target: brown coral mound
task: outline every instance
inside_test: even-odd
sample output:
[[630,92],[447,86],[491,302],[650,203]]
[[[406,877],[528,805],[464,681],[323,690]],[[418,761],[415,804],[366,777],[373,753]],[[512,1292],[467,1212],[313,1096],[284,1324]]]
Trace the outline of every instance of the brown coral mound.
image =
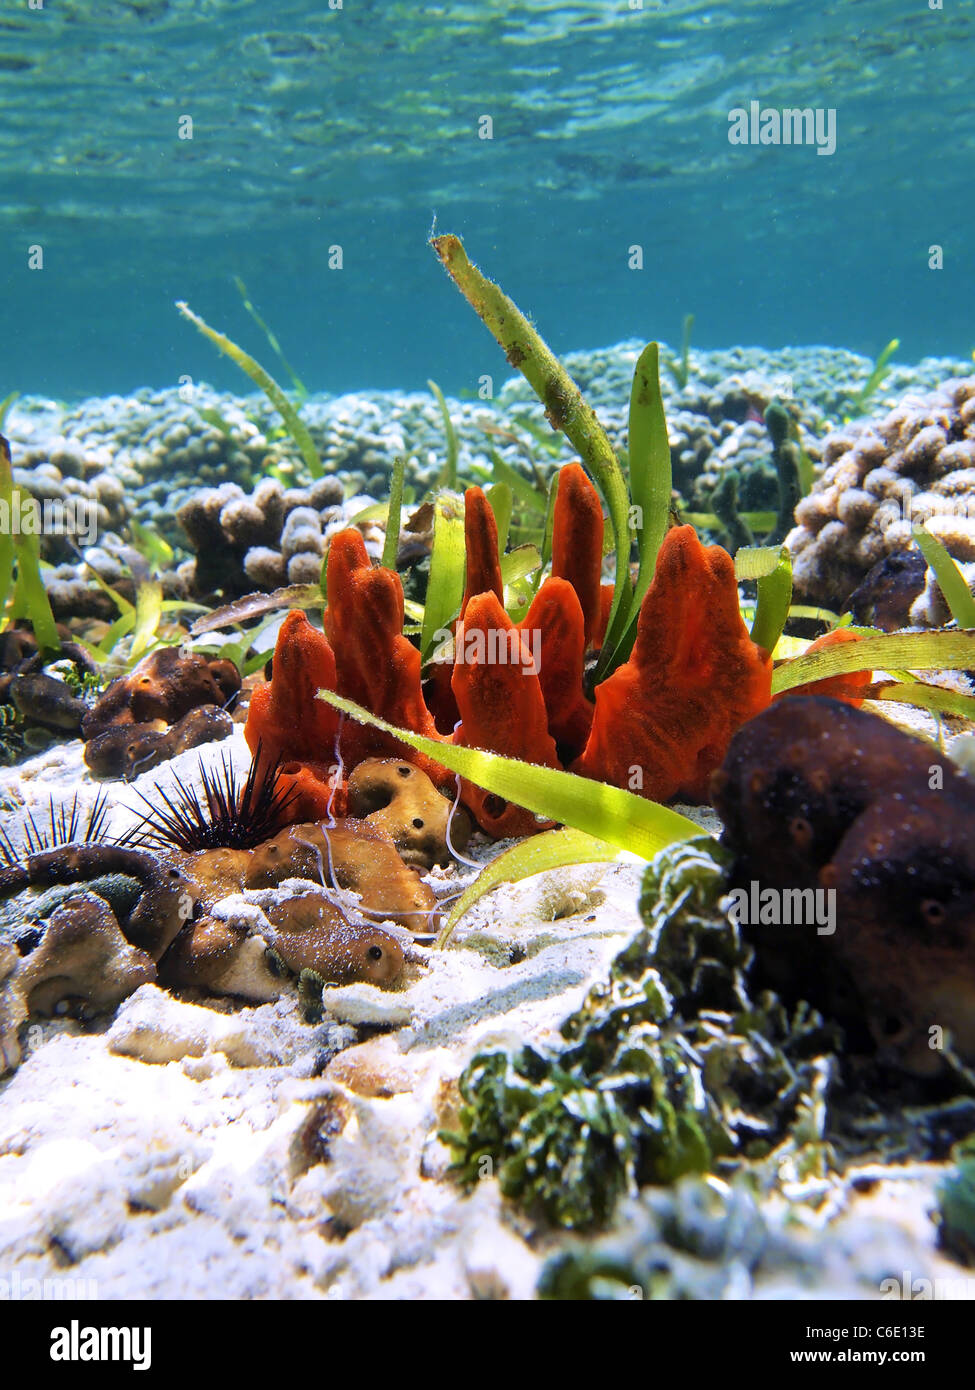
[[242,885],[250,890],[276,886],[288,878],[300,878],[353,891],[361,897],[361,911],[396,922],[418,932],[430,930],[437,901],[433,892],[400,857],[390,836],[378,826],[348,818],[328,827],[325,823],[291,826],[252,853]]
[[229,703],[240,690],[240,676],[234,663],[224,660],[208,659],[196,653],[184,654],[178,646],[159,648],[147,656],[127,675],[114,680],[86,716],[82,725],[83,736],[86,740],[118,725],[153,724],[158,728],[175,723],[198,706],[213,705],[221,707]]
[[[906,396],[896,408],[878,420],[850,423],[824,441],[825,470],[810,494],[799,502],[795,511],[796,526],[786,538],[793,560],[796,598],[843,610],[851,595],[877,563],[910,547],[912,525],[926,524],[966,570],[970,585],[975,579],[975,521],[972,517],[972,500],[975,493],[975,377],[949,380],[929,396]],[[930,571],[923,592],[913,600],[909,617],[913,625],[940,626],[950,616]]]
[[308,968],[328,983],[345,984],[359,980],[385,987],[394,984],[405,969],[403,946],[392,933],[373,924],[349,920],[328,897],[320,893],[305,893],[267,909],[265,914],[272,928],[270,943],[289,969],[297,973]]
[[85,1015],[112,1009],[142,984],[156,980],[156,967],[151,955],[127,942],[111,909],[97,896],[87,895],[70,898],[52,914],[40,944],[22,964],[15,978],[30,1014],[50,1017],[68,1012]]
[[975,806],[975,784],[929,745],[902,732],[879,717],[824,697],[801,697],[773,705],[739,731],[712,782],[713,801],[724,822],[723,842],[735,852],[732,883],[742,889],[835,892],[834,930],[825,922],[783,920],[773,925],[747,924],[761,968],[770,983],[790,997],[807,999],[844,1020],[855,1043],[873,1040],[883,1058],[921,1076],[940,1069],[942,1039],[968,1061],[975,1061],[975,848],[970,832]]
[[[435,864],[446,866],[452,861],[447,835],[451,804],[420,769],[397,759],[367,759],[357,766],[348,781],[348,807],[350,815],[367,821],[390,835],[405,864],[429,869]],[[470,822],[464,811],[458,807],[450,828],[450,839],[455,849],[463,850],[470,836]]]
[[159,729],[150,724],[121,724],[96,735],[85,744],[84,759],[93,776],[100,778],[125,778],[150,769],[184,751],[228,737],[233,732],[233,720],[225,711],[212,705],[204,705],[192,710],[170,728]]

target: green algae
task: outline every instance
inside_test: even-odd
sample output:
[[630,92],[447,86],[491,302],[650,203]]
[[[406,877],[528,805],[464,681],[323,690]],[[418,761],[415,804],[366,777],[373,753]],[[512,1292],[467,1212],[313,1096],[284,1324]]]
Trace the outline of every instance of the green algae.
[[955,1168],[938,1186],[938,1199],[939,1239],[943,1247],[955,1258],[967,1265],[975,1266],[975,1140],[970,1138],[956,1145],[952,1155],[955,1160]]
[[559,1044],[477,1053],[459,1079],[461,1103],[457,1128],[440,1135],[451,1148],[457,1180],[471,1184],[487,1173],[497,1177],[503,1194],[548,1223],[577,1230],[606,1225],[620,1200],[651,1184],[669,1184],[687,1174],[704,1174],[785,1151],[804,1171],[820,1169],[825,1160],[824,1058],[836,1041],[817,1014],[802,1005],[791,1017],[772,994],[751,999],[745,978],[752,953],[719,904],[727,884],[727,856],[706,836],[663,850],[647,869],[640,901],[645,926],[613,961],[607,981],[592,988],[581,1008],[563,1023]]
[[197,327],[219,350],[237,364],[266,395],[282,418],[313,479],[324,477],[322,465],[310,433],[280,386],[261,365],[228,337],[211,327],[183,301],[177,301],[176,307],[182,315]]

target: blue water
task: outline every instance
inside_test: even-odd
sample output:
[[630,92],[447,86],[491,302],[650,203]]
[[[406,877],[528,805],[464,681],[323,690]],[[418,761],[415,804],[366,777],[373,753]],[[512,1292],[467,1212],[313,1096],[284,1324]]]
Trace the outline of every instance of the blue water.
[[[0,250],[2,305],[0,388],[68,397],[174,383],[183,373],[238,390],[244,381],[173,309],[178,298],[271,363],[269,348],[245,311],[231,277],[238,274],[310,389],[336,392],[363,387],[420,387],[432,376],[451,393],[473,388],[480,373],[508,374],[500,352],[447,279],[426,242],[431,225],[462,235],[470,255],[534,317],[557,352],[634,337],[678,340],[683,315],[694,312],[696,345],[831,343],[874,354],[896,334],[904,361],[929,353],[969,354],[975,344],[975,102],[972,94],[974,0],[948,0],[939,12],[922,0],[702,4],[687,0],[507,4],[494,0],[439,5],[380,0],[252,2],[248,0],[46,0],[39,11],[17,1],[0,14]],[[838,148],[828,157],[809,147],[729,145],[727,112],[754,99],[766,107],[835,108]],[[628,246],[643,245],[644,270],[627,269]],[[944,269],[928,269],[928,246],[944,246]],[[43,247],[43,270],[28,270],[29,246]],[[343,269],[328,269],[328,247],[342,246]],[[177,139],[178,120],[192,116],[193,140]],[[493,140],[477,138],[481,116],[493,118]]]

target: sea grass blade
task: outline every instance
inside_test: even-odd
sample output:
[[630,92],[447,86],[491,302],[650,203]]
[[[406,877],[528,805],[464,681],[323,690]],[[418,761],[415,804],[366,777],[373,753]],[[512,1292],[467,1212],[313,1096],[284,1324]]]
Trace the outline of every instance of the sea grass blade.
[[323,476],[322,464],[309,431],[279,385],[260,364],[225,335],[212,328],[183,301],[177,301],[176,306],[180,313],[191,322],[223,353],[236,363],[266,395],[281,416],[312,477],[319,478]]
[[541,566],[541,555],[537,547],[530,544],[524,544],[503,555],[500,564],[503,583],[507,586],[514,583],[532,573]]
[[402,502],[405,468],[405,458],[396,457],[393,468],[386,517],[385,537],[381,560],[382,566],[395,571],[398,551],[402,508]]
[[853,398],[852,404],[854,409],[861,409],[877,389],[888,372],[888,365],[894,353],[900,347],[900,339],[894,338],[886,346],[877,358],[873,369],[867,380]]
[[772,693],[777,694],[800,685],[861,670],[903,668],[908,670],[975,669],[975,631],[944,630],[919,633],[896,633],[867,637],[855,643],[844,643],[804,655],[775,669],[772,676]]
[[544,515],[547,508],[547,498],[545,494],[540,494],[535,487],[524,478],[499,455],[497,450],[488,450],[488,456],[491,460],[493,475],[499,484],[503,483],[509,486],[522,504],[533,511]]
[[3,427],[8,413],[13,404],[19,399],[21,393],[18,391],[11,391],[0,403],[0,431]]
[[531,811],[544,820],[554,821],[594,836],[647,860],[667,845],[701,834],[701,828],[695,822],[660,804],[638,796],[634,793],[557,769],[539,766],[486,751],[443,743],[394,726],[332,691],[321,689],[317,696],[354,720],[382,730],[482,788]]
[[659,378],[659,347],[653,341],[642,352],[635,368],[631,391],[628,430],[630,486],[631,497],[638,516],[637,545],[639,560],[638,577],[627,622],[615,651],[610,650],[608,633],[596,675],[597,681],[606,669],[627,659],[634,643],[640,606],[654,576],[658,552],[669,524],[672,487],[672,467],[666,420]]
[[429,660],[437,632],[446,629],[458,612],[463,597],[466,557],[463,501],[448,494],[437,499],[435,506],[434,531],[420,645],[423,661]]
[[[40,537],[31,529],[13,537],[17,573],[13,601],[13,616],[29,618],[39,650],[47,654],[60,651],[61,643],[40,569]],[[13,492],[13,510],[22,514],[23,494],[17,488]]]
[[886,687],[876,698],[887,701],[910,704],[927,709],[935,713],[959,716],[971,720],[975,720],[975,698],[954,691],[918,682],[910,684],[897,684]]
[[446,451],[444,465],[439,478],[438,486],[456,490],[457,484],[458,438],[442,390],[433,380],[428,379],[427,383],[438,404],[444,427],[446,439]]
[[155,639],[162,612],[163,595],[162,586],[158,581],[149,581],[138,586],[136,597],[136,609],[133,636],[131,645],[130,658],[134,663],[141,657]]
[[624,628],[633,597],[628,574],[630,544],[628,491],[624,475],[609,440],[577,386],[527,319],[496,283],[486,278],[469,260],[460,239],[451,233],[433,237],[430,242],[452,279],[504,350],[509,364],[521,371],[544,405],[547,419],[554,429],[561,429],[578,451],[606,499],[616,543],[617,563],[613,602],[609,617],[607,644],[614,647]]
[[750,634],[752,641],[769,652],[774,651],[782,634],[789,613],[793,586],[791,556],[786,546],[742,547],[735,554],[735,575],[738,580],[755,580],[757,589],[757,604]]
[[304,584],[283,587],[270,593],[258,592],[244,596],[207,614],[194,622],[190,629],[190,635],[194,637],[256,618],[275,610],[295,608],[310,609],[323,608],[324,599],[319,585]]
[[513,499],[512,490],[507,483],[497,482],[487,489],[485,494],[494,515],[498,536],[499,559],[503,560],[508,541],[513,509]]
[[263,332],[270,346],[277,356],[289,377],[300,402],[308,397],[307,389],[286,358],[276,336],[258,312],[250,300],[244,283],[240,277],[235,275],[234,281],[242,300],[243,306],[257,325]]
[[13,489],[11,456],[7,440],[0,434],[0,509],[8,519],[8,524],[0,527],[0,618],[4,617],[13,582],[15,556],[11,521],[13,514]]
[[550,831],[526,839],[500,854],[488,864],[452,907],[436,942],[437,949],[444,949],[459,919],[485,896],[501,885],[514,882],[552,869],[578,864],[615,861],[620,850],[602,840],[575,829],[569,828]]
[[975,628],[975,599],[960,568],[939,539],[922,527],[914,527],[913,536],[926,562],[933,572],[953,618],[961,628]]

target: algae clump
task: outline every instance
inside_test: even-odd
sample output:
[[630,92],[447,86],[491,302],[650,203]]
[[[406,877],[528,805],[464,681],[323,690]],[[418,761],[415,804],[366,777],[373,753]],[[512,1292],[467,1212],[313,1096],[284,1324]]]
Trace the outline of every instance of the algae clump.
[[745,1157],[764,1158],[784,1139],[794,1148],[789,1126],[796,1123],[817,1154],[825,1134],[821,1057],[831,1043],[818,1015],[802,1008],[791,1020],[773,995],[751,1001],[744,978],[752,953],[719,904],[727,885],[724,851],[704,836],[661,851],[646,871],[640,904],[645,926],[611,964],[608,981],[591,989],[582,1007],[563,1024],[557,1046],[476,1054],[460,1078],[461,1108],[458,1129],[440,1136],[453,1149],[455,1174],[465,1182],[496,1174],[503,1192],[555,1225],[582,1230],[608,1223],[619,1200],[646,1186],[733,1167]]

